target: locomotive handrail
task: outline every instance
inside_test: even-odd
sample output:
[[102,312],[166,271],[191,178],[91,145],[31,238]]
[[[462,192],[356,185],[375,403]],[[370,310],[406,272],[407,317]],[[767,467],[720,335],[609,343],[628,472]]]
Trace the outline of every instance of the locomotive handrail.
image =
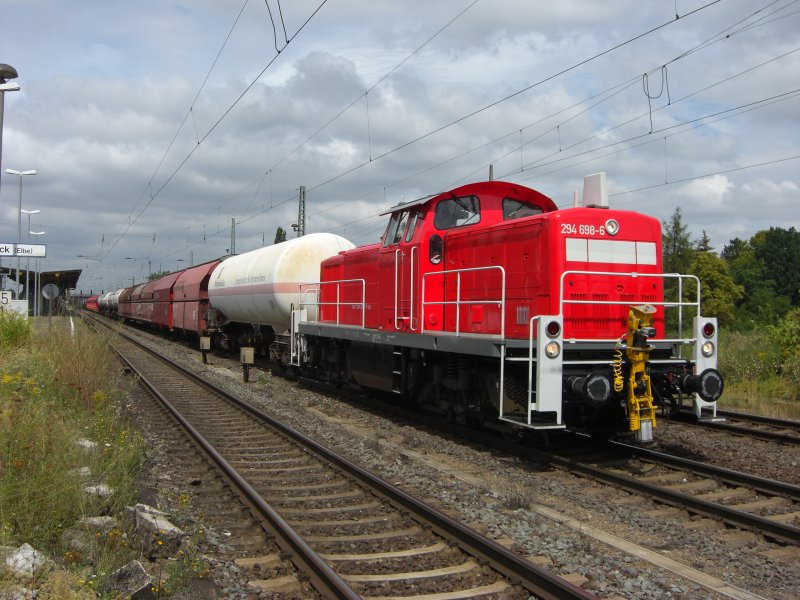
[[[505,316],[506,304],[505,300],[506,288],[506,276],[505,269],[498,265],[468,268],[425,273],[422,278],[421,305],[422,315],[420,333],[425,334],[425,306],[440,305],[444,306],[455,305],[456,309],[456,324],[455,331],[456,337],[460,336],[460,309],[462,305],[485,304],[499,304],[501,313],[500,338],[505,337]],[[461,300],[461,273],[484,271],[487,270],[499,270],[501,275],[500,299]],[[446,276],[449,275],[456,275],[456,300],[426,301],[426,281],[429,276]],[[442,325],[444,329],[444,318]]]
[[[559,314],[563,314],[563,304],[622,305],[631,305],[630,301],[573,300],[564,298],[564,282],[567,275],[614,276],[635,278],[649,278],[676,279],[678,283],[678,301],[648,301],[647,303],[656,306],[662,306],[666,309],[678,307],[678,336],[683,337],[683,306],[696,308],[697,316],[700,317],[700,303],[701,297],[700,282],[698,276],[673,273],[652,273],[587,271],[569,270],[562,273],[559,286]],[[692,301],[682,301],[683,285],[684,280],[694,280],[697,287],[696,300]]]
[[400,317],[398,317],[399,303],[399,271],[400,267],[399,262],[399,254],[401,251],[398,247],[394,254],[394,318],[393,323],[395,329],[400,329],[399,324]]
[[415,254],[418,254],[419,250],[419,246],[412,246],[410,253],[410,274],[409,283],[410,291],[409,318],[409,329],[413,331],[416,327],[414,321],[414,292],[416,280],[414,273],[414,266],[417,265],[417,270],[419,273],[419,259],[418,255],[415,262]]
[[408,329],[412,331],[416,329],[414,321],[414,309],[415,267],[415,263],[418,268],[418,257],[416,262],[414,257],[418,252],[418,247],[414,246],[410,248],[409,257],[409,317],[403,317],[399,315],[401,298],[400,297],[400,288],[399,284],[401,264],[400,263],[403,256],[401,249],[395,250],[394,271],[394,329],[401,330],[400,322],[404,320],[408,320]]
[[534,323],[540,320],[541,316],[540,315],[536,315],[529,319],[528,360],[528,379],[527,402],[528,400],[527,421],[529,425],[531,422],[531,418],[530,407],[532,395],[532,391],[534,387],[533,364],[535,360],[538,360],[534,353]]
[[[359,283],[361,288],[361,302],[354,305],[361,308],[361,328],[365,329],[366,305],[366,281],[362,278],[355,279],[335,280],[331,281],[302,284],[300,285],[301,293],[306,296],[310,293],[315,296],[315,300],[307,302],[301,299],[300,306],[313,306],[317,307],[317,320],[321,321],[321,312],[320,307],[327,306],[336,306],[336,326],[340,325],[340,309],[345,304],[341,300],[341,284],[346,284]],[[324,285],[332,285],[336,283],[336,300],[333,302],[323,302],[320,300],[321,288]],[[351,301],[346,304],[353,304]]]

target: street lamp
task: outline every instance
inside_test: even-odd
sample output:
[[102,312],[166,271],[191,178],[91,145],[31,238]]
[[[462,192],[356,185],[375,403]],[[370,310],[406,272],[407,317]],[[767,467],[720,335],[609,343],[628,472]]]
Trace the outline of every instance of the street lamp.
[[[39,298],[41,293],[41,282],[39,264],[39,257],[36,257],[35,262],[35,285],[34,283],[35,290],[34,313],[35,318],[39,316],[40,308]],[[29,235],[33,235],[37,236],[46,234],[45,231],[29,231]]]
[[5,63],[0,63],[0,169],[2,164],[2,149],[3,127],[4,103],[5,91],[17,91],[21,88],[17,83],[8,81],[17,78],[18,74],[15,68]]
[[2,161],[2,133],[4,105],[4,95],[6,91],[17,91],[21,88],[17,83],[7,81],[18,77],[18,73],[14,67],[4,63],[0,63],[0,166]]
[[[29,279],[30,261],[30,257],[28,254],[26,265],[26,271],[25,294],[26,300],[28,301],[28,305],[30,305]],[[30,230],[31,224],[30,220],[32,214],[38,214],[42,211],[38,209],[31,210],[21,209],[21,213],[24,213],[28,215],[28,244],[30,245],[31,240],[30,236],[31,234]],[[34,286],[35,288],[35,281]]]
[[[13,169],[6,169],[7,173],[19,176],[19,192],[18,221],[18,228],[17,245],[19,245],[21,241],[21,218],[22,208],[21,210],[22,202],[22,182],[23,176],[32,175],[37,175],[37,170],[31,170],[21,171]],[[20,259],[17,255],[17,281],[18,291],[20,283],[19,278]],[[18,298],[19,296],[19,290],[18,292]]]

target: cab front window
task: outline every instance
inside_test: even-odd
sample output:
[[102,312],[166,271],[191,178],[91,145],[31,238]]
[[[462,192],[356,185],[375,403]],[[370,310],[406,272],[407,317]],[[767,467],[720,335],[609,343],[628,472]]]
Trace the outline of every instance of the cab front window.
[[390,221],[385,234],[384,233],[383,246],[385,247],[397,244],[401,241],[408,221],[409,213],[408,211],[402,211],[400,212],[396,212],[391,215]]

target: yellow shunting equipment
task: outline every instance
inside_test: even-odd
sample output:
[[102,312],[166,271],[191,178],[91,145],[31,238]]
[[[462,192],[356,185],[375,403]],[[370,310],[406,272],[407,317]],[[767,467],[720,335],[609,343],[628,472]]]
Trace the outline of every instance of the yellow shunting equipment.
[[647,345],[647,337],[654,335],[653,322],[653,317],[656,311],[655,306],[647,305],[631,306],[628,317],[627,347],[626,352],[630,365],[630,370],[628,378],[627,409],[630,430],[641,434],[640,441],[652,441],[652,430],[656,425],[656,416],[653,404],[653,398],[650,378],[647,372],[647,364],[652,346]]

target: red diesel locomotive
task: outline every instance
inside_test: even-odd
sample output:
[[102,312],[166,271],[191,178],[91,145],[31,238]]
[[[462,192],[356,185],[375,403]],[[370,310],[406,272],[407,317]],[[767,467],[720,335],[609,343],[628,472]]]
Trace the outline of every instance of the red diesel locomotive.
[[[598,204],[559,210],[550,198],[523,186],[502,181],[472,184],[392,208],[380,243],[342,252],[322,263],[320,284],[306,286],[287,345],[274,345],[274,357],[314,368],[326,378],[384,390],[454,419],[489,424],[500,421],[534,429],[581,428],[610,431],[633,430],[644,441],[651,439],[658,406],[676,407],[686,395],[693,397],[697,414],[706,407],[714,408],[724,383],[716,368],[716,320],[700,316],[699,283],[695,277],[662,274],[660,222],[636,212],[609,209],[603,192]],[[694,289],[695,300],[664,299],[665,279],[675,279],[678,290]],[[665,311],[676,311],[678,331],[670,337],[665,331]],[[305,318],[302,309],[313,306],[320,312],[317,321]],[[588,181],[604,191],[604,173]],[[693,318],[692,335],[683,332],[683,319]]]
[[519,429],[585,429],[601,432],[633,431],[641,441],[651,440],[658,407],[675,409],[689,397],[699,418],[706,408],[714,415],[724,385],[717,366],[717,319],[701,316],[699,282],[695,276],[662,273],[660,221],[637,212],[608,209],[604,173],[587,178],[583,206],[559,210],[549,197],[522,185],[495,181],[471,184],[394,207],[387,212],[388,225],[379,243],[358,247],[333,234],[315,234],[180,271],[151,282],[100,296],[99,309],[129,320],[200,336],[201,348],[242,349],[242,362],[249,363],[254,352],[336,383],[353,383],[394,394],[409,403],[460,422]]

